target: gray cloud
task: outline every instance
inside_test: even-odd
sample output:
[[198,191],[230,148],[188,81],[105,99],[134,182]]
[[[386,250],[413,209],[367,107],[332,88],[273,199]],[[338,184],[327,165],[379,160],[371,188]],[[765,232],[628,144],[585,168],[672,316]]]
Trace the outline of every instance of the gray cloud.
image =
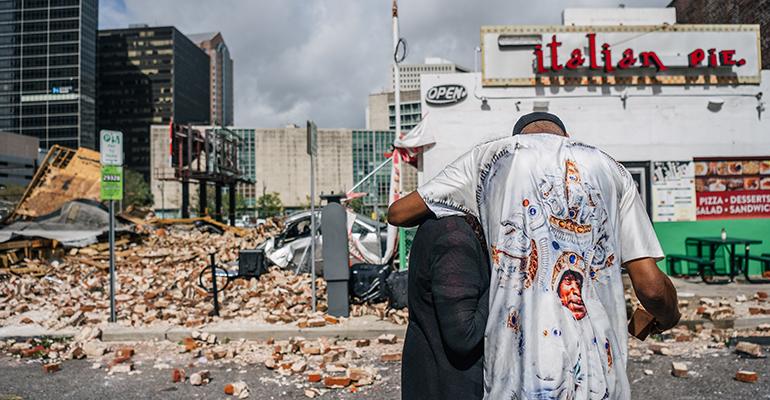
[[[155,25],[173,25],[186,33],[222,31],[235,62],[235,117],[237,126],[272,127],[313,119],[322,127],[363,128],[367,94],[388,87],[391,37],[390,0],[132,0],[125,0],[125,5],[102,1],[100,5],[100,27],[105,28],[125,27],[130,23],[140,22]],[[478,44],[480,26],[499,24],[559,24],[563,7],[614,7],[622,2],[606,0],[583,1],[553,0],[525,1],[401,0],[400,5],[401,36],[407,39],[410,49],[406,62],[419,63],[427,56],[443,57],[472,68],[475,48]],[[670,0],[622,0],[627,7],[665,6]]]

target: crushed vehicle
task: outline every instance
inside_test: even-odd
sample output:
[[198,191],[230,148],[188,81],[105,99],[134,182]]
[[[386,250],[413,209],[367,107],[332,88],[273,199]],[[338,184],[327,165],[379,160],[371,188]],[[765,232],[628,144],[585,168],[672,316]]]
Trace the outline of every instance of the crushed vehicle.
[[[284,229],[278,235],[263,242],[258,248],[264,249],[267,260],[271,263],[283,268],[293,267],[300,271],[308,272],[310,268],[311,230],[311,211],[302,211],[289,216],[284,223]],[[360,252],[355,250],[354,242],[360,243],[367,251],[376,254],[381,254],[387,245],[387,224],[378,222],[359,214],[349,213],[349,218],[354,218],[349,233],[349,238],[351,242],[350,263],[354,264],[366,262],[361,256]],[[317,210],[316,215],[317,232],[316,239],[316,272],[319,276],[323,274],[321,216],[321,211]],[[377,231],[378,224],[380,233],[378,238]]]

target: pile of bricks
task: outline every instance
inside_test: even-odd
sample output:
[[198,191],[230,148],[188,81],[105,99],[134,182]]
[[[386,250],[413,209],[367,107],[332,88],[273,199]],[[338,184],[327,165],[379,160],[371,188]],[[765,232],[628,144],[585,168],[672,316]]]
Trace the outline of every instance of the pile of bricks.
[[[237,261],[240,249],[253,249],[267,237],[278,233],[277,226],[262,227],[245,236],[226,231],[222,234],[203,232],[191,226],[172,226],[147,231],[144,240],[139,243],[122,242],[116,250],[117,291],[116,304],[118,321],[137,327],[161,324],[194,327],[222,319],[234,319],[281,324],[295,324],[311,327],[340,322],[325,317],[323,313],[326,309],[326,288],[324,279],[317,279],[319,314],[311,314],[311,282],[308,274],[295,274],[292,269],[283,270],[273,267],[258,279],[233,281],[220,295],[220,317],[209,316],[213,309],[211,295],[198,285],[198,274],[209,264],[209,253],[216,253],[216,261],[221,265]],[[109,315],[108,249],[102,243],[87,247],[69,250],[63,258],[49,261],[24,260],[33,270],[47,272],[44,276],[29,274],[0,276],[0,325],[35,324],[54,330],[70,327],[94,326],[107,322]],[[351,316],[373,315],[404,325],[409,318],[406,310],[391,310],[384,303],[371,305],[353,305]]]

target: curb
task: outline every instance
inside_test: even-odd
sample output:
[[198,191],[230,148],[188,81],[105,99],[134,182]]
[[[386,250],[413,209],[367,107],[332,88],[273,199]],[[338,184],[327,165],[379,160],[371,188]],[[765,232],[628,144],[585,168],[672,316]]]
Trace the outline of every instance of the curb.
[[[309,339],[316,339],[322,337],[331,337],[350,340],[363,339],[374,339],[383,334],[393,334],[403,339],[406,333],[406,325],[396,325],[388,322],[376,320],[363,320],[353,321],[349,320],[344,323],[337,325],[329,325],[317,328],[300,328],[295,325],[243,324],[233,324],[233,326],[212,326],[195,329],[178,326],[135,328],[110,324],[101,326],[103,342],[157,341],[166,340],[179,343],[184,337],[190,337],[193,330],[214,334],[218,339],[241,340],[266,340],[270,338],[278,340],[285,340],[299,336]],[[39,327],[8,327],[11,329],[0,330],[0,340],[6,340],[11,339],[20,340],[45,336],[64,338],[73,338],[79,331],[73,330],[49,331]]]
[[741,318],[735,319],[713,320],[698,319],[700,320],[681,320],[678,325],[686,325],[689,329],[694,330],[695,326],[700,324],[706,327],[710,327],[720,329],[754,329],[763,324],[770,324],[770,317],[758,317],[754,318]]

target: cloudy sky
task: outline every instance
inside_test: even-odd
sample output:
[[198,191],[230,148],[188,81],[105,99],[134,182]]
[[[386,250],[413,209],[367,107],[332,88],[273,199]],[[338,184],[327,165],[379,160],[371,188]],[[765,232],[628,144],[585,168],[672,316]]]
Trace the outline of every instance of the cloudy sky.
[[[146,23],[152,25],[174,25],[185,33],[222,31],[235,63],[235,123],[244,127],[276,127],[291,123],[303,124],[306,119],[314,119],[320,127],[364,128],[367,94],[385,89],[388,85],[391,38],[390,0],[100,0],[100,28],[120,28],[132,23]],[[481,25],[514,24],[561,24],[561,9],[568,7],[616,7],[622,3],[629,7],[659,7],[667,5],[671,0],[489,0],[479,1],[457,0],[401,0],[399,5],[401,34],[409,43],[409,53],[406,62],[419,63],[427,56],[443,57],[473,69],[474,49],[479,43],[479,30]]]

